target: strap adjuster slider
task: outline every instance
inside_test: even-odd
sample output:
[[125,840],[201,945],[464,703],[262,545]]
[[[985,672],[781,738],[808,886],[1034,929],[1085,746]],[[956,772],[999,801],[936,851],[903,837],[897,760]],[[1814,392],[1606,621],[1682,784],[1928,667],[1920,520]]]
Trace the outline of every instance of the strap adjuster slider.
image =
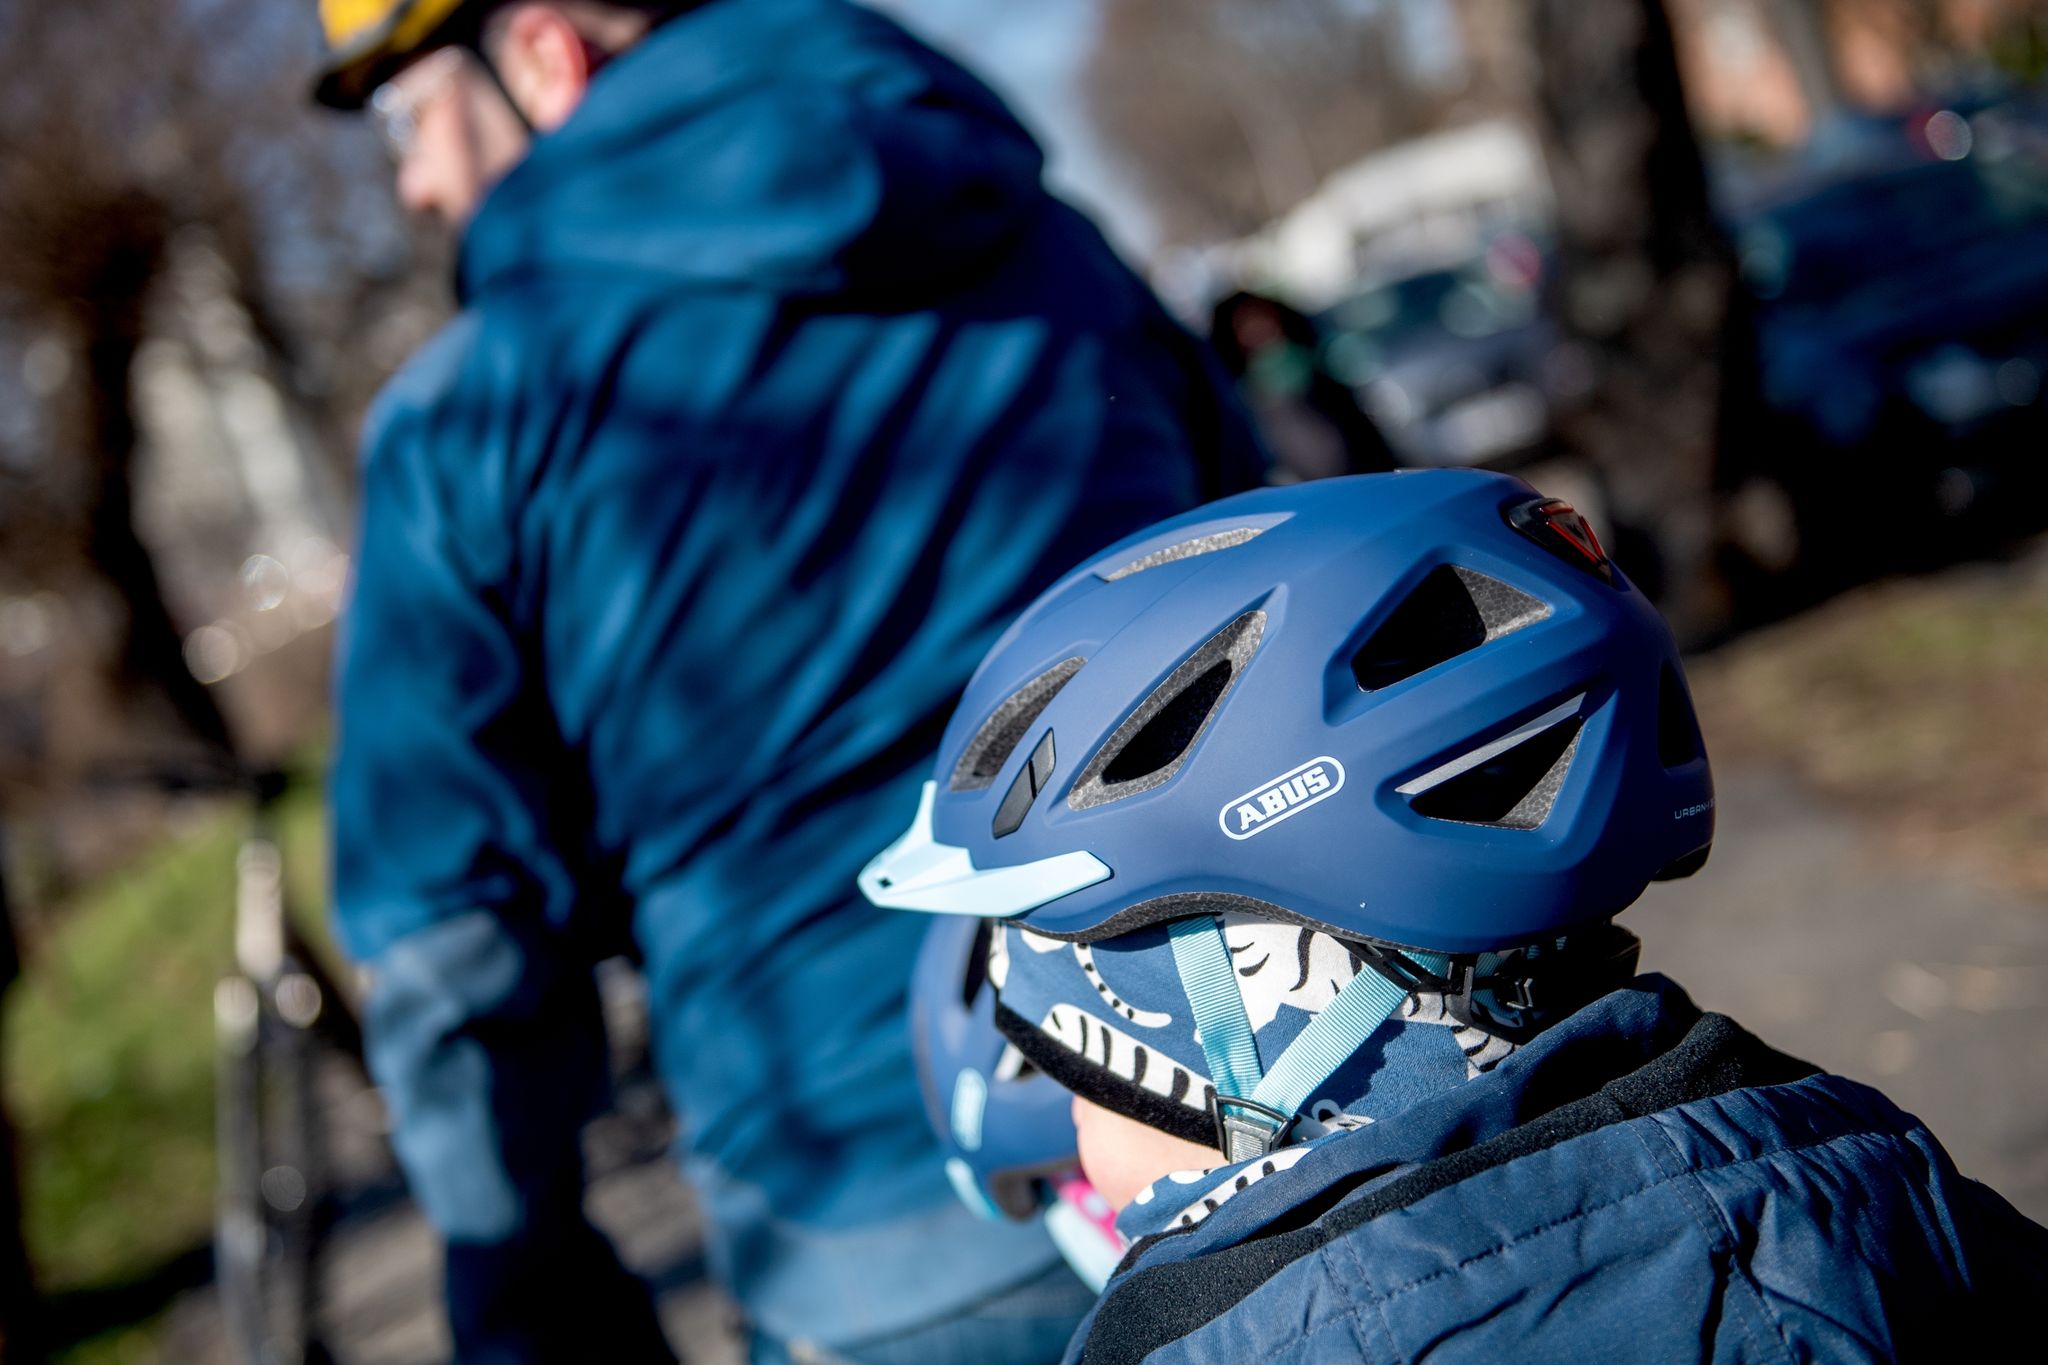
[[1231,1164],[1264,1156],[1282,1144],[1296,1117],[1247,1098],[1219,1093],[1215,1097],[1219,1148]]

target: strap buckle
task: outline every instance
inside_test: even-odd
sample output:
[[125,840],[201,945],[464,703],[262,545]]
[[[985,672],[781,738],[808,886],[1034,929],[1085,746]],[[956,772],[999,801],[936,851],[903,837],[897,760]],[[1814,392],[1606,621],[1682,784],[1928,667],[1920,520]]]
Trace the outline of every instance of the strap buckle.
[[1287,1114],[1248,1098],[1223,1094],[1219,1091],[1215,1096],[1218,1148],[1232,1164],[1265,1156],[1283,1143],[1298,1116]]
[[1634,977],[1640,953],[1640,940],[1630,932],[1611,925],[1601,931],[1603,937],[1584,936],[1566,964],[1554,967],[1513,954],[1509,966],[1519,971],[1496,970],[1493,976],[1466,980],[1461,999],[1468,1009],[1473,989],[1489,989],[1499,1003],[1517,1011],[1554,1013],[1575,1008]]
[[1457,987],[1453,982],[1429,972],[1401,952],[1385,948],[1367,941],[1357,941],[1349,944],[1363,955],[1367,966],[1377,971],[1379,975],[1409,993],[1456,993]]

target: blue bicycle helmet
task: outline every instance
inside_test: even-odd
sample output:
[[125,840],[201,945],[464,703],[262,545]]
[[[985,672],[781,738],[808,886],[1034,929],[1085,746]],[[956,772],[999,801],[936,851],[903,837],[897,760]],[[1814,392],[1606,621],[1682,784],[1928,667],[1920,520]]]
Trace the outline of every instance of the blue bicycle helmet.
[[912,976],[910,1004],[912,1046],[929,1119],[947,1154],[946,1170],[963,1203],[986,1216],[1026,1220],[1040,1213],[1048,1200],[1049,1182],[1073,1169],[1077,1163],[1070,1094],[1030,1065],[994,1025],[995,993],[987,972],[990,924],[986,921],[950,917],[933,922],[921,946]]
[[1114,1231],[1112,1212],[1080,1171],[1069,1091],[1033,1066],[997,1028],[991,962],[1003,961],[991,921],[949,917],[934,921],[921,946],[913,973],[910,1006],[913,1048],[928,1117],[947,1155],[945,1169],[960,1199],[980,1216],[1024,1221],[1042,1217],[1049,1236],[1075,1273],[1099,1291],[1128,1247]]
[[[1537,957],[1566,937],[1588,938],[1657,879],[1696,871],[1711,847],[1713,798],[1705,752],[1670,631],[1571,508],[1506,475],[1439,470],[1322,481],[1240,495],[1163,523],[1110,549],[1051,588],[998,641],[968,686],[910,830],[861,873],[861,889],[880,906],[1008,919],[1034,939],[1097,945],[1161,925],[1193,1010],[1226,1152],[1279,1141],[1307,1095],[1417,988],[1494,1001],[1497,1021],[1544,1008]],[[1223,918],[1286,922],[1356,947],[1369,964],[1277,1058],[1253,1044],[1231,972]]]

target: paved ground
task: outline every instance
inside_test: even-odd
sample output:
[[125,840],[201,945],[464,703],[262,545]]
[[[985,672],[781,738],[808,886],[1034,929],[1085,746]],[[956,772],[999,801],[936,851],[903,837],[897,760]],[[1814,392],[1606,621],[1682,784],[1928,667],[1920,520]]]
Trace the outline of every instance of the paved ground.
[[[403,1202],[349,1221],[325,1253],[321,1301],[324,1340],[339,1365],[435,1365],[447,1359],[448,1342],[434,1299],[439,1273],[437,1248],[416,1210]],[[699,1225],[691,1201],[665,1157],[641,1152],[630,1162],[608,1171],[594,1185],[589,1201],[595,1220],[610,1234],[627,1264],[658,1287],[664,1327],[693,1365],[741,1365],[735,1316],[727,1299],[706,1281],[699,1253]],[[210,1292],[194,1293],[175,1308],[161,1348],[162,1361],[179,1365],[245,1365],[227,1351],[216,1301]]]
[[[439,1246],[402,1190],[380,1132],[381,1109],[352,1066],[335,1058],[320,1078],[333,1177],[349,1209],[321,1255],[316,1301],[321,1340],[338,1365],[437,1365],[448,1357],[448,1334],[438,1312]],[[587,1203],[593,1220],[610,1236],[626,1264],[656,1287],[665,1329],[691,1365],[741,1365],[738,1316],[727,1298],[709,1282],[701,1251],[701,1222],[667,1152],[674,1127],[641,1063],[644,1017],[636,982],[614,973],[606,978],[607,1012],[628,1078],[621,1086],[620,1110],[593,1125],[586,1136],[586,1163],[593,1178]],[[217,1298],[210,1289],[189,1294],[173,1308],[159,1346],[164,1365],[254,1365],[228,1350]]]
[[[2048,1219],[2048,907],[1973,889],[1948,869],[1912,864],[1855,824],[1769,772],[1722,774],[1717,849],[1706,871],[1688,882],[1654,888],[1626,919],[1646,941],[1645,966],[1682,980],[1704,1006],[1729,1013],[1781,1049],[1881,1087],[1934,1128],[1965,1173],[1988,1182],[2036,1220]],[[611,1122],[592,1133],[593,1214],[615,1237],[627,1262],[658,1284],[671,1337],[696,1361],[722,1365],[739,1361],[730,1306],[704,1279],[695,1212],[661,1153],[661,1131],[647,1116]],[[435,1251],[417,1215],[400,1200],[345,1225],[328,1259],[324,1314],[341,1365],[429,1365],[445,1357],[445,1336],[433,1310]],[[198,1365],[226,1361],[212,1297],[198,1293],[177,1307],[163,1358]],[[356,1153],[356,1175],[370,1186],[379,1178],[374,1155]]]
[[1721,775],[1716,848],[1708,867],[1690,881],[1654,888],[1624,919],[1645,941],[1645,966],[1683,982],[1703,1006],[1728,1013],[1783,1050],[1879,1087],[1935,1130],[1964,1173],[1987,1182],[2035,1220],[2048,1222],[2048,906],[1975,889],[1940,867],[1912,863],[1858,826],[1821,808],[1787,781],[1754,771]]

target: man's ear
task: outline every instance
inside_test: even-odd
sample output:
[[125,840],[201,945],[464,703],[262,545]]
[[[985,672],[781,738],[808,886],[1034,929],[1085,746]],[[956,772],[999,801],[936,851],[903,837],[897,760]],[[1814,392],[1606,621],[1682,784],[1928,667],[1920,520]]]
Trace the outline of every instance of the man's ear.
[[507,89],[534,128],[542,133],[561,126],[581,103],[592,75],[589,48],[579,31],[559,10],[545,3],[524,3],[511,6],[496,26],[492,55]]

